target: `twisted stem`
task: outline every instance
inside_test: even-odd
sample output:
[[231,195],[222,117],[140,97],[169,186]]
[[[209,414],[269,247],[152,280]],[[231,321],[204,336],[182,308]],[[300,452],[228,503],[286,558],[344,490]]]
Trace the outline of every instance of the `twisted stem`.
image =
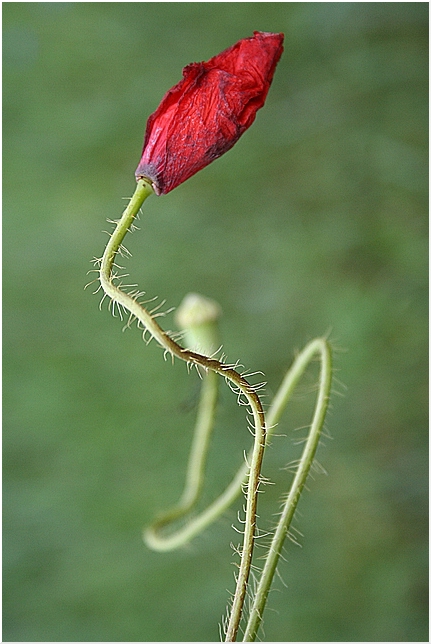
[[244,395],[247,400],[253,416],[254,436],[254,445],[248,473],[246,503],[246,522],[239,571],[225,641],[235,641],[242,613],[250,570],[253,549],[256,517],[257,493],[265,442],[265,419],[261,402],[252,385],[231,366],[224,364],[217,360],[183,348],[161,328],[152,315],[135,298],[121,290],[114,283],[113,269],[117,253],[120,249],[125,236],[144,201],[153,191],[149,180],[142,178],[137,181],[136,190],[117,225],[107,245],[102,258],[99,273],[100,283],[106,295],[114,302],[129,312],[132,318],[136,318],[166,352],[188,363],[200,366],[207,371],[213,371],[232,383],[239,393]]
[[[125,292],[115,284],[113,270],[117,254],[121,249],[124,238],[145,199],[153,192],[149,180],[139,179],[136,190],[117,225],[107,245],[100,264],[99,279],[105,294],[136,319],[167,352],[190,364],[202,367],[204,371],[203,382],[195,432],[187,471],[185,488],[178,504],[163,515],[144,532],[144,538],[149,546],[156,550],[170,550],[185,544],[220,515],[240,493],[245,483],[247,488],[245,530],[236,588],[226,632],[226,641],[235,641],[241,619],[251,565],[255,530],[257,497],[264,448],[300,378],[315,355],[319,355],[321,364],[318,394],[310,431],[291,487],[283,506],[282,514],[274,534],[252,605],[243,641],[254,641],[262,619],[262,615],[284,541],[316,452],[327,409],[331,382],[331,354],[328,342],[323,337],[310,342],[298,356],[283,381],[267,413],[267,422],[258,396],[252,385],[236,371],[235,367],[194,351],[182,347],[161,328],[153,316],[138,302],[137,297]],[[253,416],[254,444],[246,460],[224,492],[203,511],[173,533],[163,535],[163,528],[189,511],[195,503],[201,491],[209,439],[214,419],[217,390],[217,373],[232,384],[239,396],[245,396]]]

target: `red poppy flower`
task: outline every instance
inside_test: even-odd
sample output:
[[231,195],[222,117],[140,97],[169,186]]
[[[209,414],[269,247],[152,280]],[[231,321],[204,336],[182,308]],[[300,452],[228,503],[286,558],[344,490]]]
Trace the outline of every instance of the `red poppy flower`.
[[135,174],[137,178],[146,177],[150,179],[157,195],[167,193],[231,148],[243,133],[254,121],[257,110],[263,106],[279,59],[282,53],[284,35],[261,32],[255,32],[252,37],[243,39],[206,62],[193,63],[183,68],[183,79],[165,94],[158,108],[148,119],[142,156]]

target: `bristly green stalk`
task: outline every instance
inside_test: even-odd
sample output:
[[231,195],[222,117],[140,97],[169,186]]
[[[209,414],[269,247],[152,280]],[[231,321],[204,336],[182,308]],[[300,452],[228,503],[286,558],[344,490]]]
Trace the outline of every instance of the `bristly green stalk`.
[[[267,597],[285,538],[314,458],[327,409],[331,382],[331,356],[329,344],[324,338],[311,341],[298,356],[283,381],[268,411],[266,433],[264,413],[256,390],[234,368],[210,357],[217,348],[208,320],[218,315],[217,306],[204,298],[197,303],[205,312],[201,326],[196,323],[195,313],[180,325],[189,333],[188,349],[181,348],[159,325],[151,314],[137,301],[137,297],[127,294],[114,284],[113,267],[124,238],[144,201],[153,191],[149,181],[140,178],[135,192],[117,225],[106,247],[100,266],[100,282],[105,293],[144,327],[168,353],[202,369],[204,374],[194,440],[192,446],[184,491],[178,505],[166,513],[143,534],[147,544],[157,550],[170,550],[183,545],[218,517],[240,493],[243,485],[247,483],[245,530],[237,583],[226,634],[226,641],[235,641],[242,616],[252,557],[256,517],[257,494],[264,448],[299,380],[315,355],[319,354],[321,365],[318,396],[309,435],[271,544],[257,589],[246,627],[243,641],[254,641],[260,624]],[[210,434],[214,419],[217,391],[216,373],[221,375],[235,387],[239,395],[245,396],[252,411],[255,434],[254,447],[226,490],[201,513],[193,517],[177,531],[166,535],[161,534],[161,529],[190,511],[200,494]],[[196,307],[196,298],[188,312]]]
[[288,400],[307,366],[315,354],[320,354],[321,367],[320,371],[319,388],[314,414],[309,433],[294,479],[284,504],[282,512],[269,548],[264,567],[260,577],[244,635],[243,642],[254,642],[261,621],[267,598],[282,549],[285,538],[287,534],[301,494],[314,459],[324,422],[329,401],[332,375],[332,363],[330,347],[326,339],[316,339],[309,344],[296,360],[292,368],[287,375],[275,398],[268,416],[268,425],[273,426],[277,421]]
[[135,298],[121,290],[112,282],[115,278],[112,273],[116,255],[120,248],[125,236],[144,201],[153,191],[149,180],[139,179],[135,192],[116,227],[107,245],[101,261],[100,272],[100,282],[105,294],[120,306],[129,312],[132,319],[136,318],[167,352],[189,363],[217,373],[232,383],[240,395],[244,395],[252,411],[255,441],[248,476],[246,502],[246,520],[239,572],[225,641],[235,641],[242,613],[250,571],[254,540],[256,518],[257,494],[260,477],[260,472],[265,444],[265,419],[263,409],[259,398],[251,385],[231,366],[181,347],[160,327],[154,318]]
[[[273,433],[290,399],[305,371],[316,356],[320,362],[320,372],[317,397],[309,433],[291,488],[283,505],[282,513],[275,531],[256,591],[247,624],[243,641],[254,641],[261,622],[268,594],[284,542],[299,499],[315,455],[327,410],[332,377],[331,350],[326,338],[317,338],[309,343],[300,353],[285,376],[267,412],[267,443]],[[160,534],[160,530],[180,516],[172,511],[148,528],[145,534],[147,544],[155,550],[170,550],[185,544],[216,519],[232,504],[236,497],[240,495],[242,487],[247,478],[247,466],[243,464],[226,490],[201,513],[188,519],[185,525],[167,535]],[[202,386],[201,405],[205,406],[205,379]],[[215,408],[207,407],[207,420]],[[191,467],[193,448],[188,466]],[[181,516],[187,512],[182,511]]]
[[[252,458],[251,451],[243,464],[239,468],[231,482],[221,494],[208,506],[198,514],[191,516],[187,521],[174,531],[164,534],[163,529],[185,514],[190,510],[197,498],[198,491],[196,486],[194,499],[188,508],[176,506],[170,511],[165,513],[160,517],[149,527],[144,531],[144,538],[148,546],[155,550],[162,551],[169,551],[185,545],[218,518],[227,510],[241,493],[242,487],[247,479],[248,469],[247,464]],[[312,341],[302,350],[285,376],[266,414],[267,420],[266,444],[272,435],[295,389],[305,370],[316,355],[320,356],[322,372],[320,378],[318,400],[320,400],[321,392],[329,386],[330,378],[330,361],[324,359],[326,355],[330,355],[330,346],[325,338],[319,338]],[[205,420],[208,430],[214,419],[215,407],[215,392],[209,395],[207,389],[212,387],[204,377],[202,384],[200,400],[195,432],[194,444],[200,440],[196,438],[197,429],[200,425],[201,414]],[[188,477],[201,480],[206,454],[201,442],[202,451],[199,459],[193,458],[193,453],[197,449],[192,447],[188,468]],[[312,424],[316,422],[321,415],[316,403]],[[208,437],[206,437],[205,448],[208,449]],[[207,376],[211,375],[210,371]]]

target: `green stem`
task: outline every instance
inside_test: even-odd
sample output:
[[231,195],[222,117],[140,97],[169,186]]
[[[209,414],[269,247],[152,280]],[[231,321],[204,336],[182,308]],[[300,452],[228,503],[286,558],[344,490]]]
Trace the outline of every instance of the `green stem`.
[[193,506],[196,501],[202,486],[204,478],[204,472],[206,456],[208,452],[210,436],[214,421],[216,402],[217,402],[218,384],[217,374],[209,370],[209,372],[203,376],[199,406],[194,436],[189,459],[186,478],[186,484],[179,504],[185,513]]
[[139,179],[135,192],[116,227],[108,243],[102,258],[100,269],[100,282],[105,294],[135,317],[167,352],[191,364],[199,365],[206,370],[213,371],[231,382],[247,400],[252,412],[255,435],[254,444],[248,477],[246,504],[246,519],[243,546],[236,588],[227,631],[226,641],[235,641],[242,612],[250,570],[253,548],[256,517],[257,493],[261,466],[265,444],[265,417],[259,397],[245,378],[240,375],[233,367],[181,347],[162,329],[148,311],[135,298],[120,290],[113,282],[112,270],[116,255],[130,226],[144,201],[153,192],[149,180]]
[[269,426],[276,422],[293,390],[308,364],[316,353],[320,354],[321,366],[319,389],[315,410],[309,434],[301,459],[288,495],[283,507],[282,514],[273,537],[253,602],[243,641],[248,642],[254,642],[261,621],[268,594],[281,552],[284,540],[287,534],[298,502],[312,464],[318,444],[328,405],[331,383],[331,354],[329,344],[323,339],[317,339],[310,343],[295,362],[275,398],[268,417]]
[[[175,519],[180,515],[167,513],[145,531],[144,536],[147,545],[155,550],[164,551],[172,550],[185,545],[225,512],[240,494],[243,486],[247,479],[248,469],[247,463],[252,459],[252,450],[245,461],[240,467],[229,485],[212,503],[199,514],[189,519],[187,523],[174,532],[167,535],[160,535],[159,530]],[[316,339],[309,343],[298,356],[280,386],[267,413],[267,443],[273,432],[291,396],[310,361],[326,341],[325,339]],[[208,408],[207,422],[210,422],[210,409]],[[191,463],[194,457],[190,455],[189,462],[189,472]],[[181,515],[186,513],[181,511]]]
[[189,512],[197,500],[203,485],[205,466],[211,432],[213,428],[218,389],[218,376],[213,371],[209,371],[202,376],[202,382],[199,405],[194,434],[187,469],[185,486],[180,500],[176,506],[161,515],[143,534],[146,545],[154,550],[161,551],[171,550],[185,543],[181,531],[164,536],[160,531],[167,525],[183,516]]
[[[155,550],[162,551],[172,548],[172,537],[174,533],[171,529],[168,534],[163,534],[163,528],[182,517],[190,511],[198,500],[204,481],[206,461],[209,448],[210,439],[214,424],[216,406],[218,395],[218,375],[212,371],[201,371],[200,376],[202,382],[198,410],[186,474],[185,486],[179,502],[171,509],[165,512],[144,532],[143,536],[147,546]],[[176,322],[184,334],[184,342],[188,347],[205,355],[212,355],[219,345],[218,328],[217,321],[221,314],[221,310],[217,303],[195,293],[189,293],[183,300],[176,312]]]

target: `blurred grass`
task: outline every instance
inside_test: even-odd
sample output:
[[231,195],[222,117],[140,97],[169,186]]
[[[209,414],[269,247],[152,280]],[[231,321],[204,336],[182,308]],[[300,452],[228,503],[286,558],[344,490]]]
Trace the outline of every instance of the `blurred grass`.
[[[90,259],[103,253],[105,218],[116,218],[133,187],[146,119],[188,62],[206,59],[256,29],[286,33],[285,50],[264,109],[235,149],[167,196],[148,200],[140,230],[127,244],[135,257],[127,264],[134,281],[175,307],[193,289],[219,301],[225,311],[221,329],[228,358],[265,372],[269,394],[274,392],[295,351],[314,336],[332,330],[338,381],[328,426],[333,438],[318,454],[329,476],[318,476],[301,502],[297,526],[303,534],[301,551],[288,542],[280,572],[288,587],[271,594],[264,638],[270,641],[428,641],[427,460],[427,277],[428,5],[420,3],[3,3],[4,155],[3,199],[4,271],[4,641],[214,641],[233,579],[230,544],[237,507],[183,552],[161,555],[146,551],[140,537],[141,526],[178,497],[194,415],[184,409],[196,394],[197,381],[180,365],[165,364],[156,346],[145,347],[135,330],[121,335],[121,324],[96,308],[99,300],[83,289]],[[206,494],[208,499],[228,480],[250,439],[229,391],[223,389]],[[267,456],[264,473],[277,481],[261,499],[262,525],[271,523],[286,473],[280,470],[296,453],[291,439],[277,439]],[[309,403],[299,395],[282,423],[280,434],[307,423]]]

